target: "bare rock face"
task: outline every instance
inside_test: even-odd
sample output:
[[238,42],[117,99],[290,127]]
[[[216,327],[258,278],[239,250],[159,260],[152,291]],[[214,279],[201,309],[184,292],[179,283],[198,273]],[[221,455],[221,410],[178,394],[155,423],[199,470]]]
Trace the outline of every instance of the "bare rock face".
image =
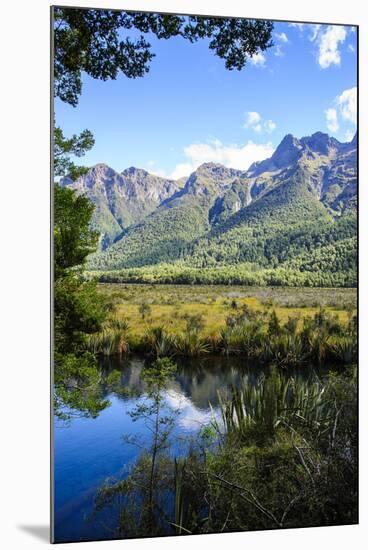
[[320,132],[316,132],[312,136],[303,138],[299,141],[303,146],[308,148],[311,152],[323,155],[332,155],[341,149],[342,144],[332,137],[325,133]]
[[254,200],[287,179],[293,171],[299,169],[303,170],[303,181],[307,182],[308,188],[328,209],[332,213],[339,214],[347,208],[353,206],[357,191],[357,136],[349,143],[342,143],[325,133],[317,132],[310,136],[304,137],[299,140],[290,134],[285,137],[270,158],[253,164],[245,174],[251,183],[251,193]]
[[166,199],[174,194],[180,188],[180,184],[173,180],[163,178],[150,174],[145,170],[132,167],[125,170],[120,174],[105,164],[97,164],[74,182],[67,178],[63,178],[59,184],[76,190],[76,191],[89,197],[95,205],[93,222],[96,228],[102,233],[101,246],[105,248],[113,242],[127,227],[142,220],[153,211]]
[[249,176],[256,176],[264,172],[273,172],[288,167],[297,161],[303,153],[304,148],[302,142],[290,134],[287,134],[283,139],[273,154],[269,159],[255,163],[249,168],[248,173]]
[[135,200],[139,202],[143,205],[148,203],[156,207],[163,201],[175,193],[180,187],[178,183],[174,180],[166,179],[150,174],[145,170],[133,167],[131,167],[121,172],[121,177],[123,181],[123,186],[127,200]]
[[186,193],[198,196],[207,196],[211,198],[221,196],[228,190],[235,179],[242,175],[242,171],[226,167],[220,164],[211,162],[200,165],[188,178],[183,189],[183,194]]

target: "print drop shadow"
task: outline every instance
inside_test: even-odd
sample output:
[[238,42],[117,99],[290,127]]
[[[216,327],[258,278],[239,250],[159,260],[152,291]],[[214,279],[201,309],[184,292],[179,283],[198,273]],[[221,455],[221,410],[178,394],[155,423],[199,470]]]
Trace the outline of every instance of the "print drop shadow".
[[50,529],[48,525],[18,525],[17,528],[29,534],[45,543],[49,543],[50,541]]

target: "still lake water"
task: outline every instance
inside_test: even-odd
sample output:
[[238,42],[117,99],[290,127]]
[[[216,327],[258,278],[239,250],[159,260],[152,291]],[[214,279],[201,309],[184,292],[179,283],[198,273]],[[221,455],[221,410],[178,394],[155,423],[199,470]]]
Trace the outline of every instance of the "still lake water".
[[[112,404],[100,413],[97,418],[73,418],[68,424],[55,419],[54,442],[55,519],[55,538],[56,542],[115,538],[110,517],[106,511],[93,516],[95,492],[108,477],[118,479],[125,476],[142,451],[136,446],[128,443],[123,438],[129,435],[141,437],[139,442],[148,444],[150,434],[142,419],[134,422],[128,413],[144,398],[144,386],[141,379],[141,372],[144,365],[144,358],[131,356],[127,358],[117,358],[103,361],[100,366],[105,369],[119,369],[121,373],[121,385],[130,390],[127,396],[112,393],[105,395]],[[178,370],[163,394],[168,406],[179,411],[171,437],[172,441],[171,454],[184,455],[190,441],[204,425],[208,425],[214,417],[220,419],[218,391],[223,395],[233,387],[238,387],[242,384],[256,385],[261,374],[267,375],[269,370],[245,363],[244,359],[216,357],[201,359],[176,361]],[[307,367],[288,374],[296,379],[309,379],[311,368]]]

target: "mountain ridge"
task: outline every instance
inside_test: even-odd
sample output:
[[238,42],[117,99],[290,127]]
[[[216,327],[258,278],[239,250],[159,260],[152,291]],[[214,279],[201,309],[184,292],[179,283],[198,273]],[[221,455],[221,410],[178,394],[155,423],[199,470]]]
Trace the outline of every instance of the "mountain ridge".
[[60,184],[75,190],[79,193],[85,194],[95,205],[95,210],[92,223],[96,229],[101,229],[101,249],[106,248],[116,240],[123,232],[129,226],[140,221],[155,209],[162,201],[171,196],[181,187],[177,181],[151,174],[143,169],[130,167],[119,173],[104,163],[100,163],[90,168],[87,173],[81,176],[74,182],[67,178],[61,180]]
[[[90,269],[108,270],[180,263],[194,268],[203,269],[209,266],[237,265],[244,262],[258,269],[300,265],[300,269],[316,269],[317,261],[308,263],[306,253],[307,247],[319,261],[333,273],[337,266],[346,265],[349,270],[354,270],[354,228],[356,224],[357,190],[357,135],[348,143],[342,143],[321,131],[299,139],[289,134],[284,137],[270,158],[254,163],[246,170],[239,170],[212,162],[203,163],[185,179],[177,181],[155,176],[143,169],[130,167],[119,173],[102,164],[92,168],[87,174],[72,184],[65,183],[90,197],[96,205],[95,223],[103,233],[101,251],[89,257]],[[286,244],[287,256],[277,244],[277,240]],[[314,228],[322,229],[320,241]],[[347,225],[338,220],[348,219]]]

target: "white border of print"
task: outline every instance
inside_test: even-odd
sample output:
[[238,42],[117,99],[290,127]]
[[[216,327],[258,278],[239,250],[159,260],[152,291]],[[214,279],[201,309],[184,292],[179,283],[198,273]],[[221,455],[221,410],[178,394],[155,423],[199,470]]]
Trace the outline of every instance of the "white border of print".
[[[2,5],[0,42],[2,62],[1,107],[2,112],[1,123],[2,145],[0,218],[2,243],[1,326],[2,341],[1,458],[1,541],[4,548],[21,550],[42,547],[48,540],[49,501],[49,254],[49,6],[53,2],[34,0],[19,0]],[[138,539],[123,542],[125,549],[155,550],[190,547],[195,550],[209,544],[214,549],[229,545],[236,550],[244,547],[296,549],[331,548],[344,550],[348,547],[361,549],[368,538],[368,388],[368,338],[363,338],[368,331],[365,313],[368,309],[367,264],[368,220],[368,153],[368,133],[365,126],[368,120],[368,18],[362,1],[351,0],[347,3],[334,0],[299,2],[292,0],[245,2],[233,0],[113,0],[64,1],[63,5],[210,14],[312,22],[324,21],[360,25],[360,303],[360,525],[356,526],[241,533],[185,538]],[[84,548],[121,548],[122,541],[83,543]],[[83,548],[74,543],[67,546],[69,550]]]

